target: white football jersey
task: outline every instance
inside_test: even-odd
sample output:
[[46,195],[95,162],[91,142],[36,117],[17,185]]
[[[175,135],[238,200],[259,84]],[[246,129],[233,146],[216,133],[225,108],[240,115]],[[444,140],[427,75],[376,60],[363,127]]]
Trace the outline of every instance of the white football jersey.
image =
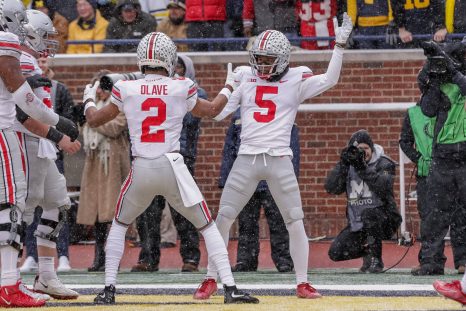
[[[35,57],[28,53],[23,51],[20,59],[20,63],[22,72],[25,77],[29,76],[38,75],[42,75],[42,70],[41,70]],[[40,87],[33,90],[34,94],[48,107],[52,110],[52,104],[51,99],[50,88],[46,87]],[[13,129],[20,132],[25,133],[32,136],[40,137],[34,134],[29,131],[15,118]]]
[[[16,113],[15,102],[13,101],[11,93],[7,89],[3,81],[0,78],[0,129],[8,128],[12,126],[16,118]],[[17,36],[11,33],[0,31],[0,56],[8,56],[17,58],[19,60],[22,52],[20,48],[20,44],[19,40]]]
[[239,154],[253,154],[266,153],[273,156],[292,155],[291,149],[289,148],[291,131],[300,104],[306,100],[320,94],[335,85],[338,81],[342,63],[342,49],[335,48],[327,72],[319,75],[314,75],[310,69],[304,66],[292,68],[278,81],[274,82],[263,80],[254,75],[249,67],[243,66],[235,69],[235,79],[239,79],[240,85],[232,94],[224,110],[214,120],[221,120],[234,111],[241,105],[241,120],[242,124],[241,135],[241,143]]
[[132,156],[153,159],[168,153],[181,150],[179,140],[185,114],[193,109],[197,100],[197,85],[191,80],[187,78],[171,78],[159,75],[146,75],[143,79],[128,81],[117,81],[112,90],[112,102],[126,115],[132,147]]

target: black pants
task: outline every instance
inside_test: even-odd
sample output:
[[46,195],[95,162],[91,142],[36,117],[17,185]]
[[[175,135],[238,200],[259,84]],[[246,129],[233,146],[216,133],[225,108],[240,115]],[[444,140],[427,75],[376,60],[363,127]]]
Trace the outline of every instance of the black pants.
[[[445,237],[450,226],[450,233],[454,256],[455,267],[466,263],[466,162],[458,159],[433,159],[432,164],[431,171],[426,181],[426,200],[421,200],[427,206],[420,211],[421,223],[421,231],[422,245],[418,256],[420,264],[428,264],[440,267],[444,267],[446,260],[444,253]],[[424,194],[421,189],[421,196]]]
[[365,256],[371,254],[373,257],[382,258],[382,240],[393,233],[393,229],[388,224],[389,222],[387,213],[381,208],[372,208],[364,210],[361,216],[363,223],[363,227],[361,231],[352,232],[349,225],[341,231],[331,244],[328,254],[331,260],[336,261],[341,261],[353,259]]
[[[161,196],[156,196],[146,211],[137,218],[136,223],[141,242],[141,250],[139,256],[139,263],[147,263],[153,266],[157,266],[160,261],[160,224],[163,210],[165,206],[165,199]],[[200,259],[199,240],[199,235],[196,228],[185,218],[171,207],[171,212],[174,222],[176,228],[180,237],[180,253],[184,263],[192,263],[199,264]]]
[[258,266],[258,258],[260,246],[259,239],[259,221],[261,206],[264,208],[264,212],[266,216],[270,231],[271,254],[273,262],[277,267],[281,265],[288,265],[293,267],[293,265],[289,250],[289,236],[285,224],[277,206],[269,190],[256,191],[245,207],[239,215],[239,233],[237,255],[237,263],[241,262],[250,268],[256,270]]
[[[223,38],[224,34],[224,21],[206,21],[204,22],[187,22],[187,38]],[[218,51],[223,50],[221,43],[202,43],[200,44],[191,44],[189,48],[190,51]]]

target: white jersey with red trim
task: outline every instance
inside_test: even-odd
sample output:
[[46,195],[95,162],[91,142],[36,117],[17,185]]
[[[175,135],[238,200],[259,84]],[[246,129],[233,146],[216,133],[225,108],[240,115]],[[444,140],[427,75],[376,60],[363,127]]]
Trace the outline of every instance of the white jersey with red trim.
[[[3,81],[0,78],[0,129],[8,128],[12,126],[16,117],[16,113],[15,102],[14,103],[11,93],[7,89]],[[20,44],[19,40],[17,36],[11,33],[0,31],[0,57],[5,56],[14,57],[19,60],[22,52],[20,48]]]
[[[20,60],[20,62],[22,73],[25,77],[29,76],[38,75],[42,75],[42,71],[38,64],[37,59],[29,53],[23,51]],[[35,95],[48,107],[52,110],[51,95],[51,91],[49,87],[40,87],[33,90]],[[15,121],[13,127],[14,130],[20,132],[25,133],[32,136],[40,137],[28,131],[15,117]]]
[[326,73],[314,76],[309,68],[303,66],[290,69],[279,81],[271,82],[260,79],[244,67],[236,70],[236,77],[241,83],[231,96],[225,108],[215,119],[220,120],[236,110],[241,104],[241,121],[242,125],[241,136],[241,143],[239,154],[255,154],[266,153],[272,156],[291,155],[290,142],[291,129],[294,123],[298,107],[304,101],[320,94],[338,83],[342,62],[343,49],[335,48]]
[[117,81],[112,90],[112,102],[126,115],[131,140],[133,156],[151,159],[159,157],[167,153],[181,150],[179,140],[185,114],[193,109],[197,100],[197,84],[187,78],[171,78],[159,75],[146,75],[143,79],[128,81]]

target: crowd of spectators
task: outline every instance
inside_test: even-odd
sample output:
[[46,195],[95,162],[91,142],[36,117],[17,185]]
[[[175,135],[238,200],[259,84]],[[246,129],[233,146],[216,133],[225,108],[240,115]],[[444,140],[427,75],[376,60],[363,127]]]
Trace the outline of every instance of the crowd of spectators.
[[[351,17],[355,25],[350,45],[354,49],[391,48],[417,48],[420,40],[431,38],[439,42],[448,39],[448,34],[466,32],[466,4],[459,0],[432,0],[428,1],[410,0],[363,1],[349,0],[214,0],[210,1],[186,0],[23,0],[26,6],[43,11],[50,16],[57,30],[61,48],[59,53],[108,53],[135,52],[138,40],[151,31],[160,31],[175,39],[190,39],[235,38],[239,40],[194,42],[177,45],[180,51],[201,51],[244,50],[248,39],[267,29],[274,29],[285,33],[288,37],[298,39],[292,43],[305,49],[315,50],[333,48],[333,41],[328,38],[334,36],[333,17],[340,19],[345,10]],[[103,40],[106,39],[133,39],[133,41],[112,42],[105,44],[76,44],[66,43],[67,40]],[[427,35],[421,39],[415,35]]]

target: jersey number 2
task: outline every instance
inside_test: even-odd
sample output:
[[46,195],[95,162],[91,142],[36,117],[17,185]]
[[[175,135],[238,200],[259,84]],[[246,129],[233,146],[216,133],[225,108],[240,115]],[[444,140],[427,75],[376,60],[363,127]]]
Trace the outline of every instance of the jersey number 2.
[[148,143],[161,143],[165,142],[165,130],[158,130],[152,133],[150,131],[151,126],[158,126],[162,124],[166,119],[166,103],[162,99],[158,98],[149,98],[144,101],[141,106],[141,111],[148,111],[152,108],[158,108],[158,116],[149,116],[144,119],[142,123],[142,127],[141,142]]
[[266,100],[262,98],[266,94],[278,94],[278,86],[257,86],[256,91],[255,101],[257,105],[261,108],[265,108],[268,110],[265,114],[261,112],[254,112],[253,116],[256,121],[262,123],[267,123],[271,121],[275,118],[276,104],[271,100]]

